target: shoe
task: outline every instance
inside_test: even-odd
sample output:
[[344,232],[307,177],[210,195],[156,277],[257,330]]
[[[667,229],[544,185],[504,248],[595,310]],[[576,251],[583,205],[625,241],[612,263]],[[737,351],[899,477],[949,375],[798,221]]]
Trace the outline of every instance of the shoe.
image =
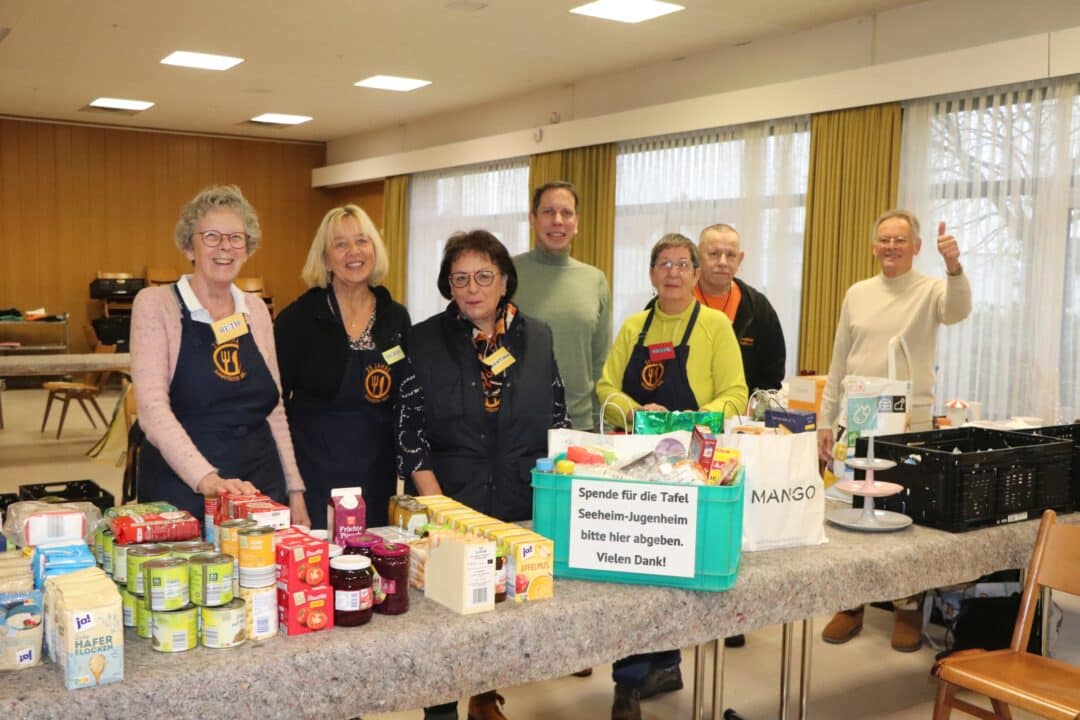
[[842,644],[850,640],[860,632],[863,626],[864,607],[862,606],[852,610],[845,610],[835,615],[822,632],[822,639],[826,642],[834,644]]
[[894,615],[894,625],[891,640],[892,649],[902,652],[914,652],[920,649],[922,645],[923,612],[915,608],[914,610],[895,610]]
[[724,646],[727,648],[739,648],[745,646],[746,643],[745,634],[739,634],[724,638]]
[[642,685],[639,689],[639,696],[642,701],[660,694],[680,690],[684,687],[679,666],[665,669],[650,669]]
[[640,701],[639,689],[626,686],[616,683],[615,687],[614,698],[611,715],[612,720],[641,720]]
[[469,702],[468,715],[468,720],[508,720],[502,712],[500,706],[505,704],[505,698],[493,690],[471,697]]
[[582,670],[572,673],[573,676],[583,678],[590,677],[593,673],[593,668],[587,668]]

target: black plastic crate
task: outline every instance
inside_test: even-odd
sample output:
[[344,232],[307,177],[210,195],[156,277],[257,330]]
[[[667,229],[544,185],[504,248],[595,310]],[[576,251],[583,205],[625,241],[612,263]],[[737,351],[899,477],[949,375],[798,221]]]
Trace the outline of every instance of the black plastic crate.
[[1080,422],[1077,423],[1020,430],[1015,432],[1056,438],[1070,441],[1072,445],[1071,478],[1071,492],[1072,510],[1080,509]]
[[[954,532],[960,532],[979,527],[1038,518],[1046,508],[1068,513],[1074,505],[1070,489],[1073,450],[1070,443],[1059,439],[1031,434],[1019,434],[972,427],[879,437],[875,439],[875,456],[897,462],[896,468],[876,473],[877,479],[902,485],[905,489],[897,495],[874,500],[878,507],[908,515],[918,524]],[[857,456],[865,457],[867,439],[860,438],[857,445]]]
[[0,493],[0,511],[6,511],[8,507],[14,502],[18,502],[19,498],[18,494],[14,493]]
[[103,512],[115,505],[114,495],[103,489],[94,481],[88,479],[53,483],[19,485],[19,500],[36,500],[48,502],[74,502],[81,501],[90,502],[100,508]]

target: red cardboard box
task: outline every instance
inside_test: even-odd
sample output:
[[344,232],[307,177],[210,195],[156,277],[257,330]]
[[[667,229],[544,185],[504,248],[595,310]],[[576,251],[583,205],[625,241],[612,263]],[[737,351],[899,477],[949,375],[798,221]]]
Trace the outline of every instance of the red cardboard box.
[[693,429],[688,456],[688,459],[692,460],[708,473],[712,467],[712,460],[717,442],[715,435],[707,425],[695,425]]
[[329,583],[328,542],[298,533],[299,537],[289,536],[279,539],[276,543],[276,581],[279,589],[291,592],[306,590]]
[[278,588],[279,631],[290,636],[332,629],[334,625],[334,592],[332,587],[328,584],[292,592]]
[[244,517],[253,520],[260,526],[267,526],[277,530],[289,528],[291,524],[291,512],[288,506],[269,500],[256,502],[250,502],[242,505],[240,509]]
[[258,501],[265,501],[271,499],[261,493],[250,495],[234,494],[224,493],[219,496],[220,500],[218,507],[218,515],[216,519],[216,524],[220,525],[224,521],[243,517],[243,514],[237,514],[237,506],[240,506],[247,502]]

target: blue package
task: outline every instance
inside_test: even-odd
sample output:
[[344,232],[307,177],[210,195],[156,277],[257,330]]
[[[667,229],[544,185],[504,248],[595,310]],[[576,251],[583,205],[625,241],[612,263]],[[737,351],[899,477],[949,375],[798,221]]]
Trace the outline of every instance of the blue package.
[[792,433],[812,432],[816,430],[816,413],[809,411],[782,409],[767,409],[765,413],[765,426],[771,428],[783,428]]
[[46,578],[53,576],[65,574],[89,567],[94,567],[96,563],[92,552],[84,542],[77,542],[68,544],[52,545],[43,545],[35,548],[32,564],[35,587],[43,589]]

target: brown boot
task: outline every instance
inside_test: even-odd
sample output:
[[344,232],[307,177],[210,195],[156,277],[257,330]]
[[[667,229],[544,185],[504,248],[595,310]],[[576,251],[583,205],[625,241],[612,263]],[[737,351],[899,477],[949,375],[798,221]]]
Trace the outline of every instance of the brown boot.
[[914,652],[920,649],[922,645],[922,637],[923,615],[922,611],[918,609],[910,610],[898,610],[894,611],[894,625],[891,640],[892,649],[902,652]]
[[471,697],[469,702],[468,715],[468,720],[507,720],[506,716],[501,712],[500,706],[505,704],[505,698],[493,690]]
[[836,614],[823,630],[822,637],[825,642],[836,644],[846,643],[858,634],[863,626],[864,606],[859,606],[858,608],[842,611]]

